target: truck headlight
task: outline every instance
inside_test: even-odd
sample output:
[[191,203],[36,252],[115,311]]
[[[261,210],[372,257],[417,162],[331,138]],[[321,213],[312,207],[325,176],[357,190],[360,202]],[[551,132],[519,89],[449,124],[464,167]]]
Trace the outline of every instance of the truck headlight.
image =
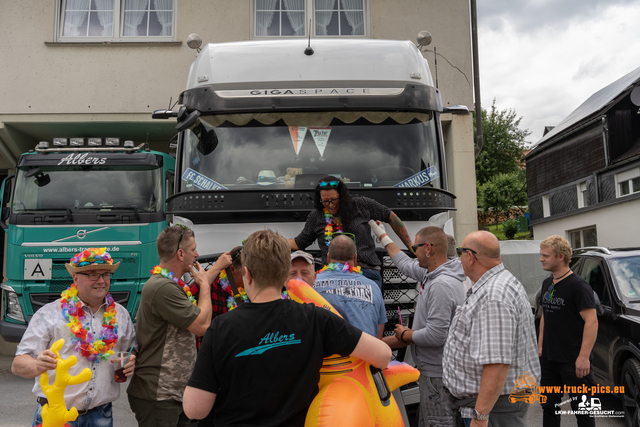
[[17,321],[25,322],[25,320],[20,304],[18,296],[15,292],[5,290],[6,304],[6,316]]

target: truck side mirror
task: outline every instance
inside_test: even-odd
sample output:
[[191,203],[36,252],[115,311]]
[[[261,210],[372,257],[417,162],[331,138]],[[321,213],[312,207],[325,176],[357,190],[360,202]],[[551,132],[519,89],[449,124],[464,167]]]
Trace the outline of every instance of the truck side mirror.
[[9,202],[11,197],[12,187],[12,181],[15,177],[15,173],[11,175],[7,176],[3,182],[2,187],[0,192],[2,195],[2,200],[0,201],[0,205],[2,208],[0,211],[0,228],[5,230],[9,228],[5,223],[11,212],[11,207],[5,207],[5,204]]

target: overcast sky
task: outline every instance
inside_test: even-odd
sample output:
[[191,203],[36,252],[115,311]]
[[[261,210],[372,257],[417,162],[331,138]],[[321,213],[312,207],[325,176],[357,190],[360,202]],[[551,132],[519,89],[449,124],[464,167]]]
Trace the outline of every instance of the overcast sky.
[[488,110],[495,97],[498,110],[513,108],[522,119],[520,127],[531,131],[528,141],[535,144],[542,136],[544,126],[555,126],[595,92],[640,66],[640,2],[636,0],[477,0],[478,10],[479,52],[482,107]]

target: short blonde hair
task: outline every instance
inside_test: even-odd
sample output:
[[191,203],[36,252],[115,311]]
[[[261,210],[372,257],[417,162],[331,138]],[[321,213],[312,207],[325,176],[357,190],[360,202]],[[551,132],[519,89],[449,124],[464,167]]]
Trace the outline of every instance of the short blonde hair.
[[244,249],[242,257],[242,265],[248,269],[252,276],[260,287],[278,287],[278,289],[283,287],[288,277],[291,264],[291,250],[289,244],[285,238],[274,230],[262,230],[253,233],[248,237],[244,243]]
[[568,265],[571,259],[572,255],[572,249],[569,242],[564,238],[558,235],[552,235],[543,240],[540,244],[540,248],[547,248],[551,250],[555,256],[559,258],[562,254],[564,257],[564,264]]

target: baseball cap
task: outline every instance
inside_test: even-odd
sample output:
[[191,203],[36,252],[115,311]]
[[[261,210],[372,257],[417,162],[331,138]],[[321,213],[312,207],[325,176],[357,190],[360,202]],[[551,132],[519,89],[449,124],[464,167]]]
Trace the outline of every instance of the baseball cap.
[[312,255],[306,252],[299,250],[298,251],[292,252],[291,255],[291,261],[292,261],[297,258],[302,258],[312,265],[314,264],[314,260]]

